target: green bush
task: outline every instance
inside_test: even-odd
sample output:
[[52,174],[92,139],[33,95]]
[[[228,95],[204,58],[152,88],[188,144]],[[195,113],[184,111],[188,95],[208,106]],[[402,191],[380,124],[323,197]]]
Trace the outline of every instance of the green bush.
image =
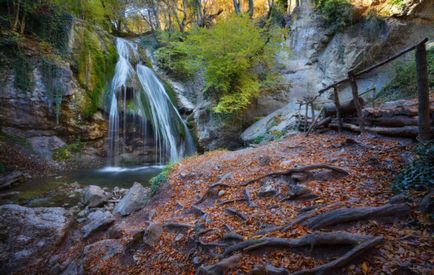
[[171,44],[161,48],[157,49],[154,54],[159,67],[164,70],[170,75],[175,78],[179,80],[187,80],[192,76],[192,72],[188,70],[185,60],[187,56],[186,52],[180,47],[176,44],[182,42],[172,42]]
[[[395,100],[404,98],[415,97],[417,94],[417,82],[416,65],[415,61],[408,63],[399,63],[395,70],[395,76],[390,83],[385,86],[377,96],[383,98],[386,100]],[[427,51],[428,74],[429,84],[430,89],[434,88],[434,46]]]
[[76,141],[76,142],[66,145],[55,150],[53,152],[52,156],[53,160],[58,161],[65,161],[71,159],[75,154],[80,153],[83,148],[84,148],[85,143],[84,143],[79,140]]
[[163,182],[167,181],[167,177],[168,177],[172,169],[174,168],[175,164],[173,163],[169,163],[163,168],[160,174],[154,177],[150,180],[151,188],[151,196],[155,195],[156,192]]
[[351,3],[347,0],[316,0],[316,7],[322,14],[327,24],[330,24],[333,28],[337,29],[341,29],[346,26],[350,25],[352,20],[352,7]]
[[392,189],[397,192],[404,191],[412,190],[421,191],[428,190],[434,186],[434,143],[432,142],[426,145],[419,145],[415,147],[414,152],[416,155],[416,159],[410,163],[406,165],[403,169],[394,180],[392,184]]

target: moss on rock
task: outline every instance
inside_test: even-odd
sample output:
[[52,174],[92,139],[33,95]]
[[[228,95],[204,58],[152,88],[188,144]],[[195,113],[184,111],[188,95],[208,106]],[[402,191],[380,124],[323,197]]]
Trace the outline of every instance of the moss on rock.
[[117,60],[117,53],[112,40],[107,36],[103,35],[99,35],[97,31],[90,27],[85,27],[80,34],[79,47],[76,55],[77,65],[77,78],[80,85],[86,92],[84,97],[79,107],[80,111],[84,117],[89,118],[101,107],[102,97],[114,72],[115,65]]

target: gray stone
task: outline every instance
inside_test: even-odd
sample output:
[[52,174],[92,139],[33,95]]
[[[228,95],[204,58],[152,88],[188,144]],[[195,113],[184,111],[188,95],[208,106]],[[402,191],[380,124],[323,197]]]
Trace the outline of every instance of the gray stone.
[[139,209],[143,208],[146,204],[150,197],[151,192],[150,188],[144,188],[141,184],[136,182],[129,190],[127,193],[116,206],[113,211],[114,214],[119,214],[123,216],[128,215]]
[[277,185],[273,180],[274,179],[266,179],[263,183],[258,193],[258,196],[261,197],[269,197],[277,195],[279,193],[279,189]]
[[87,219],[88,223],[84,225],[82,229],[83,237],[86,238],[96,231],[98,231],[106,229],[111,225],[112,225],[115,220],[113,215],[109,212],[107,211],[97,210],[97,211],[90,213]]
[[85,189],[84,194],[84,203],[90,207],[97,207],[103,204],[107,201],[107,197],[103,189],[98,186],[92,185],[90,185]]
[[433,214],[434,212],[434,190],[431,190],[422,200],[420,203],[420,209],[426,213],[431,214]]
[[301,184],[290,184],[289,187],[288,193],[288,197],[293,199],[308,196],[312,194],[311,190],[309,189],[305,186]]
[[0,274],[7,274],[11,272],[18,272],[22,268],[27,268],[41,260],[41,256],[46,255],[50,255],[65,235],[70,222],[70,215],[64,208],[28,208],[12,204],[0,206],[0,252],[0,263]]
[[160,237],[163,232],[163,228],[162,224],[158,223],[151,223],[146,229],[144,233],[143,239],[144,243],[149,245],[152,246],[158,241]]

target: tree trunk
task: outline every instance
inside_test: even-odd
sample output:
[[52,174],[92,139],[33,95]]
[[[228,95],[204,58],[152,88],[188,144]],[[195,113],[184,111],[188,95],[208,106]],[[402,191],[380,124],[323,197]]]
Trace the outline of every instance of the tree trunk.
[[16,9],[16,11],[14,23],[12,29],[13,31],[17,31],[18,30],[19,18],[21,6],[20,5],[21,1],[17,1],[19,2],[16,4],[15,3]]
[[234,8],[237,15],[240,15],[241,11],[240,6],[240,2],[239,4],[238,0],[233,0]]
[[341,107],[340,106],[339,96],[336,87],[333,87],[334,98],[336,110],[336,115],[338,122],[338,131],[341,132],[342,130],[342,120],[340,112]]
[[254,14],[254,0],[250,0],[248,1],[249,7],[249,17],[252,18]]
[[[343,103],[342,104],[339,102],[340,107],[339,110],[340,116],[343,117],[346,115],[350,115],[356,113],[356,108],[354,102],[354,100],[350,100]],[[336,115],[336,106],[335,104],[325,105],[324,110],[325,116],[332,116]],[[364,104],[364,102],[362,98],[359,98],[359,102],[361,102],[362,107]]]
[[424,43],[417,46],[416,51],[416,59],[417,81],[418,90],[419,116],[419,131],[418,140],[422,142],[429,142],[431,138],[430,127],[430,108],[429,97],[428,74],[427,65],[426,48]]

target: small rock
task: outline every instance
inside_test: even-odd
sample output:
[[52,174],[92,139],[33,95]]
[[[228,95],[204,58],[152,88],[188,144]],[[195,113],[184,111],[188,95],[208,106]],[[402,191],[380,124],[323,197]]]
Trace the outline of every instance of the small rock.
[[130,189],[127,193],[116,206],[113,211],[114,214],[119,214],[125,216],[130,214],[139,209],[143,208],[146,204],[150,197],[151,192],[150,188],[144,188],[141,184],[136,182]]
[[258,196],[261,197],[268,197],[277,195],[279,192],[277,185],[277,184],[274,183],[273,180],[267,180],[261,187],[258,193]]
[[175,238],[175,242],[177,242],[183,239],[184,238],[184,234],[180,233],[178,234],[177,234]]
[[156,241],[158,241],[160,237],[163,232],[163,228],[162,224],[158,223],[151,223],[146,229],[144,233],[143,239],[144,243],[149,245],[152,246],[154,245]]
[[278,268],[273,266],[269,264],[268,263],[265,267],[266,274],[269,275],[285,275],[289,274],[287,270],[284,268]]
[[83,237],[86,238],[91,234],[99,230],[101,230],[105,229],[111,225],[115,220],[113,215],[110,212],[106,211],[98,210],[89,214],[88,219],[89,222],[85,225],[84,225],[82,229]]
[[218,192],[218,196],[221,197],[225,194],[225,191],[223,190],[221,190]]
[[85,189],[84,194],[84,203],[90,207],[97,207],[103,204],[107,201],[107,198],[103,189],[102,190],[99,186],[91,185]]
[[306,196],[306,195],[310,195],[312,193],[310,189],[309,190],[306,186],[299,184],[292,184],[294,185],[289,185],[289,187],[288,194],[289,198],[293,199]]

